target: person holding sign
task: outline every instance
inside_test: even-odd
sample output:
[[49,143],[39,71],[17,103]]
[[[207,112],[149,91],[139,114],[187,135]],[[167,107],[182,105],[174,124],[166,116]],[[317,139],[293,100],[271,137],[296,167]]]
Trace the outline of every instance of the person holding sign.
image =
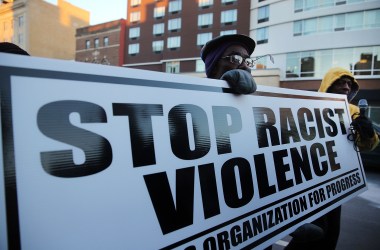
[[7,53],[23,55],[25,55],[29,56],[29,53],[22,49],[18,46],[15,44],[7,42],[1,42],[0,45],[0,52]]
[[239,94],[249,94],[255,92],[257,87],[255,82],[251,74],[251,69],[254,65],[254,59],[250,58],[250,56],[254,51],[256,44],[254,40],[248,36],[237,34],[233,34],[229,35],[225,35],[214,38],[206,43],[201,50],[201,57],[205,64],[207,78],[226,80],[231,88]]
[[[373,128],[371,120],[356,106],[350,103],[359,91],[359,84],[350,71],[340,67],[333,67],[325,75],[322,81],[318,92],[333,93],[347,95],[347,99],[350,104],[349,109],[353,121],[351,124],[352,129],[354,130],[353,135],[354,145],[358,151],[370,151],[376,148],[379,143],[379,138],[378,136]],[[341,205],[313,222],[313,224],[319,227],[323,230],[323,237],[316,241],[303,238],[293,238],[285,249],[287,250],[316,249],[332,250],[336,248],[340,232]]]
[[[201,57],[205,64],[207,77],[213,79],[219,79],[226,80],[231,88],[240,94],[249,94],[255,92],[257,87],[255,82],[251,74],[251,69],[254,64],[254,59],[250,58],[250,56],[253,52],[256,44],[254,40],[247,36],[239,34],[233,34],[216,37],[205,44],[201,51]],[[295,232],[291,233],[293,237],[301,239],[307,238],[320,239],[322,234],[322,230],[319,227],[309,223],[307,223],[299,227]],[[273,248],[269,246],[264,250],[269,250]]]

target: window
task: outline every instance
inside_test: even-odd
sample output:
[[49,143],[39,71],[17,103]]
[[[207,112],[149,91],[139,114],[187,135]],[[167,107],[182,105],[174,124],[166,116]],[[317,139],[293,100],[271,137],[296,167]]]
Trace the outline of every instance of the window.
[[286,77],[290,78],[297,77],[314,77],[315,75],[315,51],[310,51],[308,52],[304,52],[290,53],[287,55],[287,59],[286,64],[287,64]]
[[165,15],[165,6],[160,6],[162,7],[155,7],[154,10],[154,18],[158,19],[164,17]]
[[260,23],[264,22],[269,21],[269,5],[265,5],[267,6],[259,7],[258,10],[258,23]]
[[18,43],[19,45],[23,45],[24,43],[24,34],[20,33],[18,35]]
[[266,27],[258,29],[257,30],[257,37],[256,35],[257,40],[257,44],[261,44],[268,43],[268,28]]
[[318,18],[318,28],[317,26],[318,33],[329,32],[333,32],[333,28],[331,24],[333,23],[333,16],[324,16],[326,17],[322,17]]
[[198,15],[198,26],[201,27],[209,27],[207,26],[212,25],[213,21],[213,13],[206,13],[208,14],[204,14]]
[[174,1],[170,1],[169,3],[168,10],[169,13],[176,13],[180,11],[181,11],[182,7],[182,0],[178,0]]
[[19,16],[18,19],[18,25],[19,27],[23,27],[24,25],[24,16]]
[[335,26],[334,30],[336,31],[340,31],[345,30],[345,14],[341,14],[339,15],[335,15],[335,19],[334,28]]
[[304,22],[303,29],[304,27],[303,34],[306,35],[315,34],[317,30],[317,18],[312,18],[314,19],[310,19],[304,20]]
[[362,29],[363,25],[363,16],[364,12],[353,12],[355,13],[350,13],[346,14],[346,29],[349,30],[353,30]]
[[222,11],[221,16],[221,23],[226,24],[231,23],[237,21],[237,10],[236,9],[232,10]]
[[299,58],[298,54],[300,53],[288,53],[286,59],[286,77],[288,78],[299,77]]
[[152,44],[152,48],[154,52],[159,52],[163,51],[164,45],[164,41],[162,40],[158,40],[160,41],[153,41]]
[[212,5],[213,4],[213,0],[199,0],[199,7],[204,8],[206,8]]
[[136,22],[140,21],[140,17],[141,15],[140,11],[136,11],[138,12],[131,12],[130,17],[130,22]]
[[380,9],[376,9],[378,10],[373,10],[365,11],[364,23],[364,27],[367,28],[379,28],[380,26]]
[[153,27],[153,34],[157,36],[160,35],[162,35],[164,32],[165,27],[164,23],[160,23],[158,24],[154,24]]
[[[320,0],[319,3],[319,7],[323,7],[334,6],[334,0]],[[335,0],[337,2],[341,0]]]
[[380,46],[375,46],[371,47],[362,47],[338,49],[324,50],[300,52],[287,54],[286,61],[286,78],[315,77],[322,78],[324,75],[331,67],[338,66],[348,69],[356,75],[380,75],[380,62],[378,58],[380,51]]
[[96,38],[94,40],[94,47],[97,48],[99,47],[99,40],[100,39]]
[[237,1],[238,0],[221,0],[222,5],[223,4],[227,4],[225,5],[230,4]]
[[294,36],[298,36],[302,35],[302,23],[304,22],[300,21],[296,21],[295,23],[294,21],[293,34]]
[[135,44],[130,44],[128,48],[128,54],[133,55],[137,54],[138,52],[139,54],[139,44],[137,43]]
[[267,67],[267,62],[268,58],[269,57],[265,56],[261,58],[259,58],[255,61],[254,68],[257,69],[266,69]]
[[208,32],[210,33],[206,33],[198,34],[197,37],[197,46],[203,46],[204,44],[212,39],[212,32]]
[[318,7],[318,0],[305,0],[304,3],[304,8],[305,10],[309,10],[314,9]]
[[139,37],[140,35],[140,27],[133,27],[135,28],[130,28],[129,33],[129,38],[131,39],[135,39]]
[[180,29],[181,29],[181,18],[174,18],[176,19],[172,19],[168,21],[168,30],[171,31],[176,31]]
[[237,30],[233,29],[235,30],[229,30],[221,31],[220,33],[221,37],[222,35],[237,34]]
[[180,35],[175,37],[169,37],[167,40],[167,48],[170,49],[175,49],[180,47],[181,39]]
[[167,62],[166,65],[166,72],[169,73],[179,73],[180,71],[180,62],[176,61],[172,62]]
[[314,76],[315,64],[315,52],[313,51],[309,52],[301,52],[301,77],[312,77]]
[[326,16],[322,17],[308,19],[294,22],[294,27],[293,31],[294,36],[305,35],[310,35],[319,33],[339,31],[368,29],[380,27],[380,10],[370,10],[368,11],[362,11],[343,14]]
[[109,38],[108,37],[104,37],[103,40],[103,46],[105,47],[109,46]]
[[196,61],[196,70],[194,71],[199,72],[205,72],[205,65],[203,61],[204,60],[199,59],[197,60]]
[[90,40],[86,40],[85,44],[85,48],[87,49],[91,49],[90,48],[91,45]]
[[333,55],[334,60],[333,62],[333,66],[339,66],[350,69],[349,68],[350,66],[351,63],[352,65],[353,57],[353,49],[345,48],[344,49],[340,49],[334,50]]
[[294,3],[294,12],[302,12],[303,10],[303,0],[295,0]]
[[[338,5],[346,4],[346,1],[347,0],[295,0],[294,3],[294,12],[299,12],[311,10],[315,9],[324,8],[331,6]],[[367,0],[348,0],[347,2],[349,3],[353,3],[354,1],[359,2],[363,2]]]
[[374,69],[373,75],[380,75],[380,46],[376,46],[378,47],[374,47],[373,54],[374,52],[373,56],[374,54],[373,71]]
[[137,6],[141,4],[141,0],[130,0],[131,2],[130,6],[131,5],[133,7]]
[[372,64],[373,58],[373,51],[372,47],[364,47],[360,48],[356,48],[354,51],[354,74],[357,75],[371,75]]

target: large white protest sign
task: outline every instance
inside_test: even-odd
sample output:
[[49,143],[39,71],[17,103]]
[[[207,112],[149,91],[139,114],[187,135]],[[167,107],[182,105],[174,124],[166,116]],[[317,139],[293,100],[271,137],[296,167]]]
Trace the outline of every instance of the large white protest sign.
[[0,247],[12,249],[240,249],[264,248],[285,236],[302,224],[315,219],[367,189],[360,157],[348,139],[350,116],[345,96],[259,86],[254,95],[236,95],[221,81],[113,67],[1,54],[0,63],[2,156],[0,174]]

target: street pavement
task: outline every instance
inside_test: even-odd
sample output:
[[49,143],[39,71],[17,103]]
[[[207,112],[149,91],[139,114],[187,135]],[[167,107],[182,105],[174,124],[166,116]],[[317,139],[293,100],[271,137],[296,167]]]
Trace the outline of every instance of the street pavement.
[[343,205],[342,208],[341,234],[337,246],[337,250],[376,250],[380,249],[380,165],[377,169],[366,170],[366,175],[368,186],[368,190]]

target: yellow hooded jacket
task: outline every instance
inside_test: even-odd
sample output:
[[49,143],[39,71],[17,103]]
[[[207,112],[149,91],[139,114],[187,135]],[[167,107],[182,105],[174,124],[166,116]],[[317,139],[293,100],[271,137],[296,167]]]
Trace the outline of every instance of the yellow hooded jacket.
[[[324,77],[319,88],[318,92],[328,92],[328,90],[335,81],[344,76],[346,76],[352,79],[353,84],[351,87],[351,92],[348,94],[347,99],[349,103],[350,115],[356,117],[360,112],[358,107],[350,103],[359,91],[359,85],[351,72],[343,68],[339,67],[334,67],[329,70]],[[379,143],[379,139],[376,133],[370,140],[364,141],[359,140],[357,144],[360,150],[360,151],[369,150],[373,150]]]

